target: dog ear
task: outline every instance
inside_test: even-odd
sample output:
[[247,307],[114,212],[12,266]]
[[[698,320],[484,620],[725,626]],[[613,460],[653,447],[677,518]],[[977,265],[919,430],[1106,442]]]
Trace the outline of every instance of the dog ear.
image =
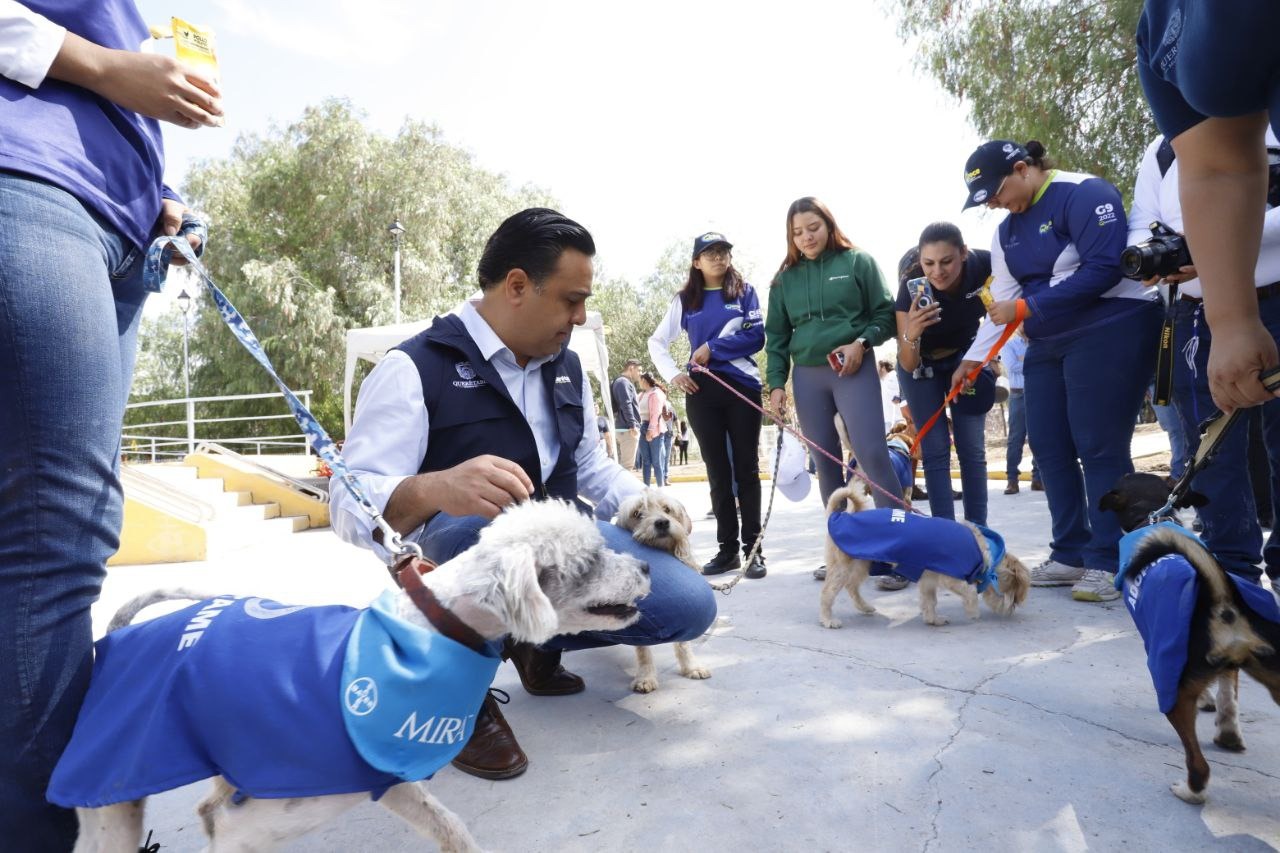
[[536,562],[532,548],[519,544],[504,551],[501,558],[501,569],[503,585],[503,595],[510,621],[508,628],[515,641],[541,644],[555,635],[558,628],[558,616],[552,603],[540,587]]
[[1179,499],[1174,504],[1175,508],[1203,507],[1209,502],[1207,497],[1200,493],[1189,490]]
[[1100,499],[1099,504],[1099,511],[1106,511],[1119,512],[1125,508],[1128,502],[1126,497],[1122,494],[1114,490],[1105,493]]

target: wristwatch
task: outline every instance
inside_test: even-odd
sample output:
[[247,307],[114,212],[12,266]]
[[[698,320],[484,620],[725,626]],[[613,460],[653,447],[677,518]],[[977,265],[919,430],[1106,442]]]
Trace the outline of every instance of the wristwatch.
[[865,337],[860,337],[853,342],[862,346],[864,352],[870,350],[871,347]]

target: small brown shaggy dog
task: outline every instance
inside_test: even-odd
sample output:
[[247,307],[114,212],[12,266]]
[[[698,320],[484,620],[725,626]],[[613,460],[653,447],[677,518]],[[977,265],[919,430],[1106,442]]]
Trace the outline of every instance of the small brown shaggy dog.
[[[820,596],[820,624],[828,628],[840,628],[842,623],[831,615],[834,600],[842,588],[847,590],[857,610],[864,615],[874,614],[876,610],[862,598],[859,587],[869,576],[871,561],[851,557],[839,548],[828,534],[825,551],[827,574]],[[980,595],[991,609],[1001,615],[1010,615],[1026,598],[1030,586],[1028,569],[1008,551],[996,568],[999,590],[989,585]],[[978,603],[979,593],[974,585],[954,577],[926,570],[918,583],[922,615],[926,624],[940,626],[948,624],[948,619],[937,615],[937,588],[942,585],[962,598],[967,616],[975,620],[980,618]],[[834,492],[828,502],[828,514],[840,511],[859,512],[867,508],[867,501],[859,489],[845,487]],[[960,522],[971,530],[984,557],[990,559],[989,547],[984,537],[967,522]]]
[[[657,490],[648,490],[623,502],[619,509],[615,523],[624,530],[629,531],[637,542],[670,553],[693,570],[698,572],[689,540],[692,528],[692,522],[682,504]],[[635,646],[638,669],[631,688],[636,692],[647,693],[656,690],[658,686],[657,674],[650,647]],[[693,654],[690,644],[686,642],[673,643],[679,673],[686,678],[705,679],[711,676],[710,670],[698,663]]]

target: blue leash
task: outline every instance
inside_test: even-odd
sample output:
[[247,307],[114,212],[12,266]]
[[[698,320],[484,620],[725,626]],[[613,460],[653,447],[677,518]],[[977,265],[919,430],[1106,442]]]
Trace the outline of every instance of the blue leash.
[[[199,259],[207,242],[208,227],[202,220],[185,213],[177,235],[160,237],[153,241],[144,260],[144,288],[151,292],[161,292],[175,251],[185,259],[189,267],[197,273],[208,290],[224,322],[244,347],[265,369],[281,390],[294,416],[313,449],[325,461],[359,506],[373,521],[382,532],[384,545],[396,558],[410,553],[421,559],[423,553],[416,543],[403,541],[361,489],[357,479],[347,466],[336,445],[314,416],[279,376],[255,335],[241,314],[217,286]],[[187,235],[200,237],[201,251],[192,250]]]

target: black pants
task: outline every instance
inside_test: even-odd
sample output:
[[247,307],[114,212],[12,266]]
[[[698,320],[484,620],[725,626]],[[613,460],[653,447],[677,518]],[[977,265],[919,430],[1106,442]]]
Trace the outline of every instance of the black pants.
[[[713,512],[717,521],[717,537],[721,552],[734,553],[739,545],[739,508],[741,513],[741,544],[744,554],[749,552],[760,533],[761,493],[758,457],[758,446],[762,423],[761,415],[710,377],[699,376],[695,378],[699,388],[697,393],[688,395],[686,402],[689,424],[699,444],[708,474]],[[761,394],[731,382],[736,390],[753,400],[759,401]],[[735,509],[734,484],[736,480],[738,509]],[[732,446],[732,461],[728,446]]]

